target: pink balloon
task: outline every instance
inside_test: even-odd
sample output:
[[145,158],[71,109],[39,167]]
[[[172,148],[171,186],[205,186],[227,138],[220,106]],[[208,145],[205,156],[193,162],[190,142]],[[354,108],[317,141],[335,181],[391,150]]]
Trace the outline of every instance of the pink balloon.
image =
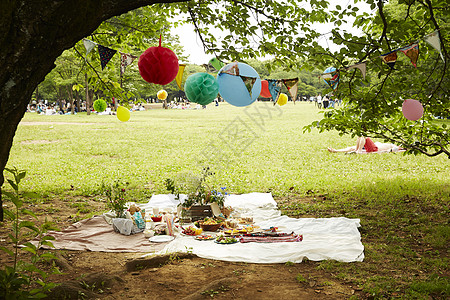
[[421,118],[423,115],[424,110],[422,105],[418,100],[410,99],[406,99],[403,103],[402,107],[402,111],[405,118],[409,120],[415,121]]

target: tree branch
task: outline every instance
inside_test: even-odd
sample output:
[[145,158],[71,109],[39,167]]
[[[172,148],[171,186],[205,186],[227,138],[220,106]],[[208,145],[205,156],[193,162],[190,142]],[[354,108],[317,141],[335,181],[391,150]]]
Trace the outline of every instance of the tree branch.
[[389,51],[391,51],[391,49],[390,44],[387,37],[387,28],[388,26],[387,21],[384,14],[383,7],[383,0],[378,0],[377,7],[378,5],[378,11],[380,15],[380,17],[383,23],[383,30],[379,40],[380,45],[383,39],[385,39]]

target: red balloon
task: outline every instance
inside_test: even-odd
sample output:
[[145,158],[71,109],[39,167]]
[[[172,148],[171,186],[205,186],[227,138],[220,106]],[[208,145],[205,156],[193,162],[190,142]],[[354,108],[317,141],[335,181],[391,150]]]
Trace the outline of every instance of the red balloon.
[[179,68],[178,58],[174,52],[168,48],[164,47],[161,47],[161,36],[158,47],[151,47],[146,50],[139,58],[138,65],[140,74],[145,81],[156,84],[165,85],[169,83],[174,80],[178,72]]
[[423,115],[424,111],[422,104],[417,100],[411,99],[405,99],[402,106],[402,111],[405,118],[409,120],[415,121],[420,119]]
[[261,80],[262,87],[261,89],[260,96],[266,98],[270,98],[272,97],[270,92],[268,88],[268,81],[266,80]]

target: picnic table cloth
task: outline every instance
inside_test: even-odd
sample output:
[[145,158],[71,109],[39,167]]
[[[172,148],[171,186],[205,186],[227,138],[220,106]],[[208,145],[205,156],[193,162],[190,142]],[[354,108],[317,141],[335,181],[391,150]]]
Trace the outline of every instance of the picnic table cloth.
[[[211,241],[199,241],[190,236],[179,236],[173,241],[167,244],[164,249],[157,253],[161,254],[175,252],[189,252],[204,258],[227,261],[255,263],[283,263],[287,262],[300,263],[305,257],[314,261],[326,260],[330,259],[345,262],[361,262],[364,258],[364,251],[359,230],[361,220],[342,217],[334,218],[291,218],[281,215],[271,193],[252,193],[240,195],[228,195],[225,200],[225,205],[230,206],[241,215],[253,216],[256,225],[263,229],[268,229],[272,227],[278,227],[280,231],[293,232],[303,236],[303,240],[299,242],[275,243],[258,243],[254,242],[229,244],[218,244]],[[154,198],[162,205],[160,201],[165,196],[158,195]],[[214,234],[207,231],[206,234]]]

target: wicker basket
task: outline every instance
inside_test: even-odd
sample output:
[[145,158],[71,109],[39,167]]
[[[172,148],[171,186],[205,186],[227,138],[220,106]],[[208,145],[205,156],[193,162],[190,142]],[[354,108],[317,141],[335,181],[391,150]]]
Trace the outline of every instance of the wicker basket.
[[209,225],[200,223],[200,227],[204,230],[202,231],[208,231],[213,232],[218,230],[222,224],[221,223],[215,224],[213,224]]
[[192,218],[190,219],[194,222],[203,219],[206,217],[212,217],[213,215],[210,205],[195,205],[185,210],[184,213],[183,217]]

